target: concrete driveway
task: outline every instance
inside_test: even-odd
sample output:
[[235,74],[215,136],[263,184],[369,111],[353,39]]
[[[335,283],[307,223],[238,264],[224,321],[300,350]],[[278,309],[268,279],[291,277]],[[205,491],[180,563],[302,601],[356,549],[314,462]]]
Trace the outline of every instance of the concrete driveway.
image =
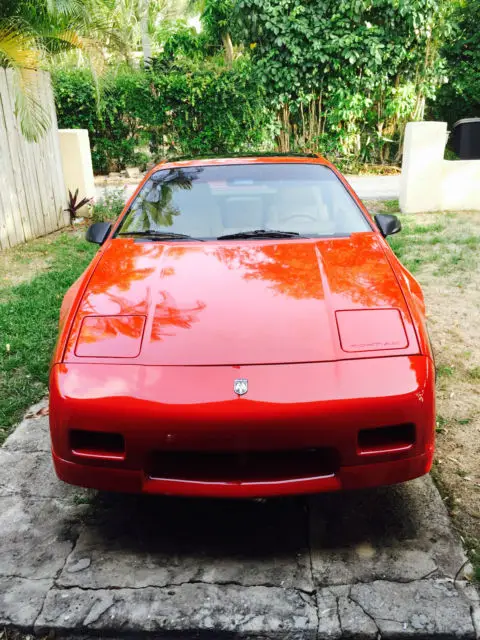
[[398,200],[400,195],[400,174],[384,176],[372,175],[359,176],[347,175],[347,179],[359,197],[363,200]]
[[478,606],[473,589],[463,579],[464,553],[453,533],[441,498],[428,476],[407,484],[378,490],[254,502],[195,500],[102,494],[71,487],[57,481],[51,468],[48,435],[48,417],[37,415],[42,403],[31,409],[32,417],[26,418],[0,451],[0,627],[15,627],[68,637],[137,637],[146,631],[156,638],[263,638],[310,640],[324,638],[475,638],[474,618],[478,622]]

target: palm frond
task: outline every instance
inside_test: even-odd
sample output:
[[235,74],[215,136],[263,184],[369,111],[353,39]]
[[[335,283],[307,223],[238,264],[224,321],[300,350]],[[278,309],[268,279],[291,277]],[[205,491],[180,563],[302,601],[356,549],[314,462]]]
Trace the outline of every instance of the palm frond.
[[43,53],[35,39],[30,33],[19,30],[15,25],[3,25],[0,29],[0,66],[12,69],[15,109],[15,114],[19,120],[21,131],[28,141],[36,141],[50,128],[50,118],[49,114],[42,105],[38,98],[37,87],[37,78],[35,70],[39,68],[43,59]]
[[80,12],[84,13],[86,8],[85,6],[85,2],[81,0],[46,0],[46,9],[49,14],[54,16],[58,15],[69,16]]
[[12,25],[0,25],[0,62],[1,66],[15,68],[26,68],[35,69],[39,67],[42,59],[42,52],[38,47],[34,37],[27,33],[18,30]]
[[36,141],[44,135],[50,127],[51,123],[50,115],[38,99],[37,76],[35,71],[30,69],[25,69],[17,68],[12,70],[14,74],[15,106],[15,114],[19,120],[21,131],[27,141],[32,142]]

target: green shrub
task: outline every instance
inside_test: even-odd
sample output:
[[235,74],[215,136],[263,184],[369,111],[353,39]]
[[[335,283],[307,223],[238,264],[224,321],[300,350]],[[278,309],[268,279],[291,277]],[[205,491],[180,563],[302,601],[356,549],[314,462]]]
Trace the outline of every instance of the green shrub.
[[120,188],[105,188],[103,196],[94,202],[92,212],[92,222],[114,221],[119,217],[125,205],[125,188],[118,187]]
[[99,103],[95,100],[96,92],[95,82],[90,72],[84,69],[59,70],[53,73],[53,78],[59,126],[63,128],[86,128],[89,132],[95,173],[103,173],[130,165],[145,164],[146,158],[141,148],[148,146],[152,160],[157,161],[167,156],[235,152],[251,148],[256,149],[267,142],[273,116],[266,107],[262,89],[253,77],[250,61],[244,57],[228,68],[213,61],[198,62],[180,58],[166,71],[155,66],[151,71],[123,69],[116,73],[110,72],[102,79]]
[[331,158],[366,162],[399,162],[403,132],[406,122],[423,118],[425,100],[433,96],[445,73],[438,46],[450,33],[449,14],[452,0],[235,0],[234,5],[240,36],[245,46],[249,47],[258,79],[265,88],[271,107],[277,111],[281,127],[278,143],[282,150],[318,150]]
[[447,72],[448,80],[440,89],[435,100],[430,102],[429,111],[429,117],[447,121],[450,127],[459,119],[469,117],[480,117],[480,31],[479,27],[480,15],[480,0],[459,0],[455,6],[455,11],[452,17],[452,22],[455,26],[452,36],[444,42],[442,52],[446,59],[448,64]]

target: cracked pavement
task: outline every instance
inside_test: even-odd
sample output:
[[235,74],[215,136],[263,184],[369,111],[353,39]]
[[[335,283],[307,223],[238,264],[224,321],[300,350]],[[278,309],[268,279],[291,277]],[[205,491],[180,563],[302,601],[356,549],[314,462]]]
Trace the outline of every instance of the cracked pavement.
[[[325,638],[443,638],[480,639],[480,602],[476,590],[463,578],[462,568],[466,561],[460,542],[453,532],[443,503],[429,476],[401,485],[374,490],[263,501],[224,501],[104,494],[65,485],[57,480],[50,462],[47,416],[26,418],[0,449],[0,626],[44,633],[54,631],[57,637],[131,637],[146,633],[158,638],[234,638],[319,640]],[[30,408],[29,416],[45,406],[45,402]]]

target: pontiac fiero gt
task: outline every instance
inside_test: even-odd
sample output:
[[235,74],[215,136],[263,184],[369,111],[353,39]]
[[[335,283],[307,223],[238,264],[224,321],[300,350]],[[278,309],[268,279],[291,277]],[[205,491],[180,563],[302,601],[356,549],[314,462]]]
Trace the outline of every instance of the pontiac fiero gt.
[[251,497],[330,491],[397,483],[425,474],[431,467],[434,445],[434,366],[425,323],[424,301],[419,285],[393,254],[384,237],[401,229],[396,216],[377,215],[373,220],[344,178],[331,164],[316,156],[290,156],[170,161],[157,166],[146,177],[115,224],[97,223],[88,228],[87,239],[101,246],[87,270],[66,294],[61,310],[59,339],[53,358],[50,381],[50,421],[54,466],[59,477],[68,483],[105,490],[198,496]]

